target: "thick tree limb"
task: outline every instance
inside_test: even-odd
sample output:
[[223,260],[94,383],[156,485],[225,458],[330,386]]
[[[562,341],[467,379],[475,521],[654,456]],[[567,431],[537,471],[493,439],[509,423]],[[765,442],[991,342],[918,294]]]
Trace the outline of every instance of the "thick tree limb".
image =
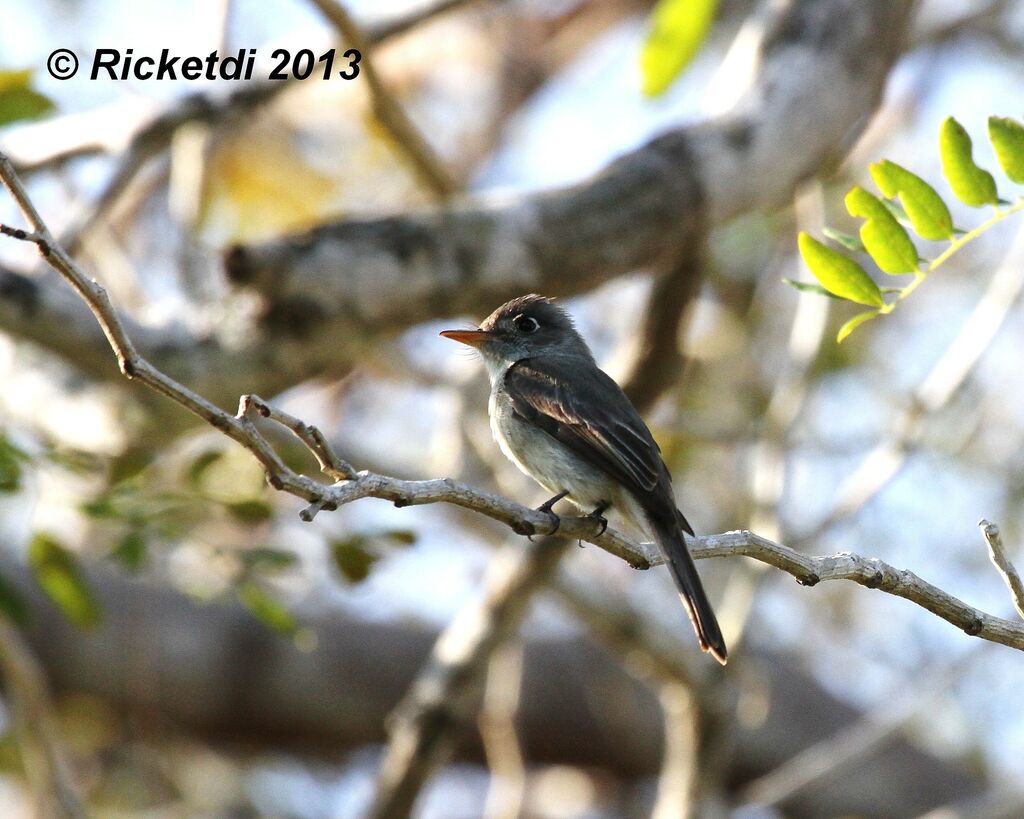
[[900,51],[912,0],[795,0],[776,4],[745,33],[743,54],[757,69],[755,82],[726,114],[706,123],[671,130],[614,162],[596,176],[572,187],[531,194],[503,202],[472,201],[450,209],[324,226],[303,235],[233,248],[225,260],[230,277],[263,293],[273,314],[301,315],[315,345],[331,345],[337,356],[350,355],[336,341],[354,330],[362,337],[458,312],[483,313],[510,296],[537,289],[553,295],[579,292],[623,273],[644,268],[665,269],[700,232],[751,208],[778,205],[788,201],[796,184],[818,171],[860,132],[880,98],[889,69]]

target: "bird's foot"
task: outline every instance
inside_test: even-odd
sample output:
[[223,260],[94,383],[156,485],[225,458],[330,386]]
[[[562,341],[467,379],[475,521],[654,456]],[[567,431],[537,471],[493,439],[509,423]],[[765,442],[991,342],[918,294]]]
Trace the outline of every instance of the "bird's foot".
[[598,537],[604,534],[607,529],[608,523],[607,519],[602,514],[610,507],[610,503],[606,502],[601,502],[587,517],[595,520],[599,522],[601,527],[597,534]]
[[[558,530],[560,526],[560,516],[552,511],[554,504],[568,495],[568,490],[559,493],[546,501],[537,508],[536,511],[545,513],[551,518],[553,527],[550,532],[545,534],[551,535],[555,534]],[[532,541],[532,535],[527,538]]]

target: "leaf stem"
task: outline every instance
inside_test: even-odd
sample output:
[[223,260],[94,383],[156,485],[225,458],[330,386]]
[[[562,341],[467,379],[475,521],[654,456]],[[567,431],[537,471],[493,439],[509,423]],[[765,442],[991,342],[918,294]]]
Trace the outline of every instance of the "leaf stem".
[[997,209],[994,215],[973,229],[951,240],[949,246],[927,266],[925,271],[914,272],[915,279],[900,290],[896,299],[879,309],[879,314],[890,314],[900,302],[908,296],[933,272],[941,266],[966,245],[1008,217],[1016,213],[1024,211],[1024,197],[1020,197],[1011,207],[1004,209]]
[[928,265],[925,276],[937,269],[965,245],[985,232],[1009,216],[1024,210],[1024,197],[1020,197],[1011,207],[1004,210],[996,209],[996,213],[989,219],[970,231],[951,240],[949,247]]

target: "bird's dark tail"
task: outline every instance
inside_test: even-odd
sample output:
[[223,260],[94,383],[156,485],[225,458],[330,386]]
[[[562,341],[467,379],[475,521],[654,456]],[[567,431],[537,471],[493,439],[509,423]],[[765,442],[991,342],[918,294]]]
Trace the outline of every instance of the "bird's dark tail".
[[725,665],[727,660],[727,649],[714,612],[704,590],[693,559],[686,546],[683,531],[693,534],[692,528],[678,510],[674,519],[667,520],[655,515],[648,516],[657,537],[658,543],[666,558],[674,580],[699,640],[701,649],[711,654],[720,664]]

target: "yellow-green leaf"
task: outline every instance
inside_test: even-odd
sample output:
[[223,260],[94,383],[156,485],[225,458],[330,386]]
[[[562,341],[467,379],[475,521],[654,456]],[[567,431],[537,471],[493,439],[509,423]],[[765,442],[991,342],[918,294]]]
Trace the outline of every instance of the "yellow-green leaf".
[[861,187],[856,186],[846,194],[845,202],[848,212],[853,216],[863,217],[866,221],[860,229],[860,237],[867,251],[884,272],[895,275],[912,272],[917,269],[918,253],[906,230],[879,199]]
[[0,438],[0,493],[9,493],[17,491],[20,486],[20,480],[22,471],[20,462],[27,458],[23,453],[3,438]]
[[146,561],[147,553],[147,541],[145,533],[141,528],[136,528],[127,532],[118,542],[114,549],[110,552],[109,557],[121,563],[124,567],[133,572],[139,570]]
[[369,551],[367,537],[358,534],[347,538],[333,540],[330,545],[332,556],[336,566],[346,580],[352,583],[359,583],[367,578],[374,563],[378,560],[380,556]]
[[32,69],[24,70],[0,70],[0,126],[19,120],[37,118],[49,113],[55,106],[50,99],[31,88]]
[[864,270],[853,260],[819,242],[802,231],[798,238],[798,244],[801,255],[811,272],[823,287],[837,296],[851,301],[869,306],[882,307],[884,303],[881,292],[876,284]]
[[27,604],[15,585],[4,576],[0,574],[0,615],[16,623],[25,623],[29,617],[29,612]]
[[73,623],[84,629],[95,627],[101,621],[101,610],[93,593],[86,582],[76,557],[52,536],[40,532],[31,539],[28,549],[29,564],[39,585]]
[[1011,118],[996,117],[992,116],[988,122],[989,136],[995,150],[999,163],[1008,177],[1013,181],[1019,183],[1024,183],[1024,125]]
[[290,637],[295,635],[298,629],[298,624],[296,618],[283,605],[254,583],[245,583],[237,592],[239,600],[252,614],[269,628],[281,635]]
[[643,45],[640,57],[643,93],[650,97],[658,96],[665,91],[694,57],[707,36],[717,8],[718,0],[659,0],[652,13],[649,33]]
[[879,313],[875,310],[871,310],[865,312],[859,313],[843,324],[837,334],[837,343],[841,343],[858,327],[862,324],[876,317]]
[[273,517],[273,510],[269,503],[261,500],[251,499],[227,503],[225,507],[231,516],[241,523],[247,525],[254,525],[268,521]]
[[952,117],[948,117],[943,123],[940,130],[940,155],[944,174],[954,193],[965,204],[974,207],[999,203],[994,179],[990,173],[975,164],[972,154],[972,141],[963,126]]
[[870,165],[870,173],[875,183],[884,196],[891,199],[898,195],[905,211],[915,231],[923,238],[931,240],[949,239],[953,237],[952,217],[948,208],[936,191],[920,177],[899,165],[888,160],[884,160]]

